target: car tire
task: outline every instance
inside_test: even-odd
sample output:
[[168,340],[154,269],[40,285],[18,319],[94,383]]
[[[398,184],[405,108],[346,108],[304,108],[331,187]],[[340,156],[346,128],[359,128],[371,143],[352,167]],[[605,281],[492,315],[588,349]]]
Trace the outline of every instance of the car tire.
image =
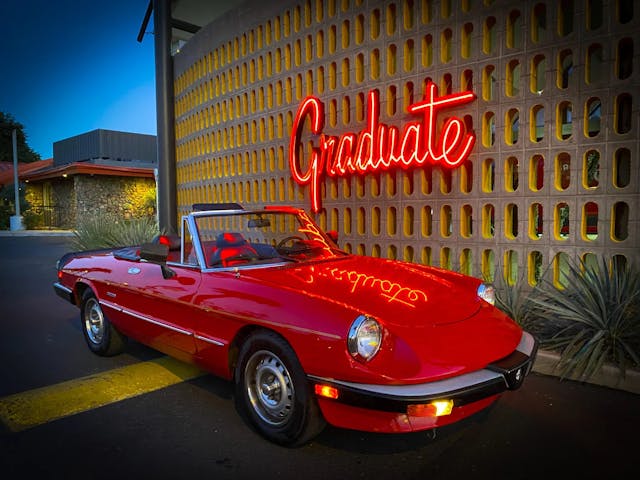
[[82,297],[81,310],[81,326],[85,340],[90,350],[94,353],[101,356],[112,356],[122,352],[125,344],[125,338],[111,323],[107,317],[103,312],[99,302],[92,291],[89,289],[84,292]]
[[235,398],[237,406],[241,413],[255,428],[262,436],[273,442],[284,446],[295,447],[306,443],[321,432],[326,425],[305,374],[292,348],[287,342],[274,332],[263,331],[254,334],[245,341],[240,350],[235,375]]

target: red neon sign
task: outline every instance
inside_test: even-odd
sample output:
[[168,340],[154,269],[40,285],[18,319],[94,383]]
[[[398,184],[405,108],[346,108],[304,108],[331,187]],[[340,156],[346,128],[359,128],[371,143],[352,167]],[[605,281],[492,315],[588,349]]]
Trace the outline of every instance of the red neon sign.
[[[324,175],[335,177],[384,171],[394,167],[405,168],[439,163],[452,168],[458,166],[468,158],[475,143],[474,132],[467,132],[463,121],[457,117],[447,118],[438,133],[436,126],[437,114],[441,110],[471,102],[477,97],[470,91],[439,97],[436,84],[427,82],[424,100],[408,107],[408,112],[422,116],[421,120],[406,124],[401,134],[399,128],[379,122],[379,93],[375,89],[368,93],[366,127],[358,133],[345,133],[338,137],[324,134],[324,105],[317,97],[309,96],[300,104],[292,129],[289,152],[289,163],[292,177],[299,185],[310,185],[311,208],[315,213],[321,209],[320,183]],[[311,147],[306,171],[302,171],[300,157],[304,123],[309,120],[311,135],[320,135],[318,144]]]

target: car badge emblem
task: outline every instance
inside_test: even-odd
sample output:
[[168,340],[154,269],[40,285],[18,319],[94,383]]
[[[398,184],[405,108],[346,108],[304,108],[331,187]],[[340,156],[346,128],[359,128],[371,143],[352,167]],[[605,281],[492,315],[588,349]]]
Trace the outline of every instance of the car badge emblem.
[[141,270],[139,268],[135,267],[132,267],[128,269],[128,273],[131,274],[135,275],[140,273]]

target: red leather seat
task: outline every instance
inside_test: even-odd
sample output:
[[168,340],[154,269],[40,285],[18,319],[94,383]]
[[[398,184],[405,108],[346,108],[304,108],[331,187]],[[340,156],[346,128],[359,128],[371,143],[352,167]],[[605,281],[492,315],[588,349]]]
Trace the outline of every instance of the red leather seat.
[[216,242],[216,246],[210,259],[210,265],[227,267],[245,263],[250,259],[259,257],[256,251],[248,242],[241,233],[235,232],[225,232],[218,235]]

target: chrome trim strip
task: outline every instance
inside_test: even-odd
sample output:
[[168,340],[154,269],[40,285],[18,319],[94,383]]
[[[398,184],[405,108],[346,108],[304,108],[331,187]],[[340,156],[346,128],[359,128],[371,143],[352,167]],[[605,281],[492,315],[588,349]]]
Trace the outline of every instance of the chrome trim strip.
[[54,282],[54,287],[60,290],[61,290],[67,294],[71,295],[73,292],[73,290],[69,288],[58,282]]
[[517,350],[522,353],[529,356],[533,353],[536,343],[536,342],[533,336],[527,332],[523,332],[521,339],[516,349]]
[[199,340],[212,344],[216,346],[224,346],[227,344],[226,343],[220,340],[215,339],[201,335],[197,334],[194,334],[194,337]]
[[116,304],[102,300],[100,300],[100,304],[107,306],[118,311],[134,317],[152,324],[163,327],[178,333],[190,336],[194,335],[191,331],[179,328],[161,321],[153,319],[149,317],[130,310],[124,308]]
[[348,382],[327,378],[317,377],[309,375],[312,380],[345,386],[358,391],[371,393],[379,395],[397,398],[409,398],[446,395],[450,395],[455,392],[477,386],[479,387],[490,382],[502,381],[506,386],[503,375],[486,369],[480,370],[443,380],[420,384],[402,385],[385,385],[367,384]]

